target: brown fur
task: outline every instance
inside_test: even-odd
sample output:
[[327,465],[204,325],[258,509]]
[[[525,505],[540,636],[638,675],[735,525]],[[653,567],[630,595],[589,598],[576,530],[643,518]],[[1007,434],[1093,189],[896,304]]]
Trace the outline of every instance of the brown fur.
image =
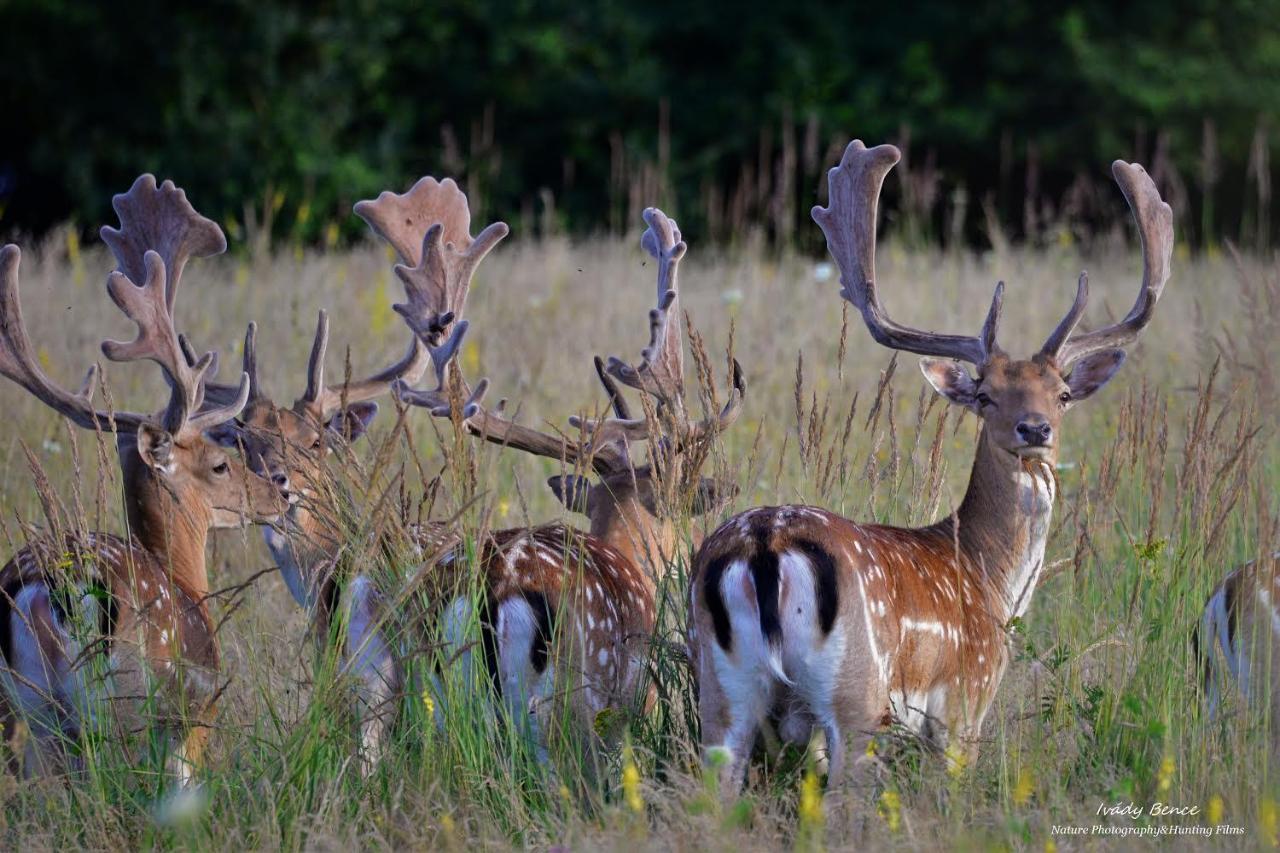
[[[0,571],[5,607],[10,608],[23,586],[39,583],[53,589],[70,582],[66,595],[79,598],[78,585],[96,580],[105,586],[113,616],[109,631],[94,651],[112,655],[116,693],[128,707],[118,723],[127,731],[152,722],[137,719],[141,699],[149,695],[153,683],[160,701],[159,724],[177,738],[181,760],[197,767],[207,735],[203,730],[214,718],[219,664],[218,645],[206,600],[209,588],[204,554],[209,528],[241,525],[247,519],[262,521],[275,517],[284,507],[276,490],[217,447],[200,438],[172,446],[172,473],[160,473],[142,460],[134,436],[126,435],[119,440],[131,540],[95,532],[83,543],[69,537],[60,546],[48,540],[37,541],[17,553]],[[64,568],[67,554],[72,556],[70,571]]]
[[[755,638],[726,633],[739,606],[751,609],[737,616],[739,626],[758,623],[775,672],[758,714],[772,708],[787,736],[806,738],[811,724],[825,729],[835,774],[849,769],[843,760],[845,739],[851,739],[853,756],[886,721],[897,720],[941,747],[957,736],[962,750],[954,759],[972,758],[982,722],[1009,660],[1005,634],[1009,621],[1025,611],[1043,562],[1043,549],[1056,485],[1053,475],[1061,417],[1073,400],[1088,397],[1120,364],[1112,352],[1089,357],[1079,374],[1064,378],[1049,357],[1015,362],[997,351],[974,380],[954,362],[924,361],[925,374],[943,396],[976,412],[984,420],[968,488],[955,514],[919,530],[857,523],[811,507],[764,507],[736,515],[709,537],[695,556],[690,603],[690,649],[699,681],[704,744],[732,746],[731,785],[740,780],[756,720],[744,720],[735,689],[750,697],[749,675]],[[814,628],[823,600],[837,600],[829,634]],[[801,635],[813,638],[810,651],[797,648]],[[831,565],[833,577],[824,588],[823,565]],[[843,652],[829,651],[831,638],[838,636]]]

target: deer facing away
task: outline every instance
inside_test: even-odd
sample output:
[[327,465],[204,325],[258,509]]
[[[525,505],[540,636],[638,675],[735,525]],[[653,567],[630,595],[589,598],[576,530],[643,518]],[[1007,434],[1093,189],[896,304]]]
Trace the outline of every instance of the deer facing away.
[[1280,552],[1249,562],[1229,573],[1210,594],[1193,637],[1201,666],[1208,710],[1216,716],[1230,693],[1243,701],[1249,711],[1262,714],[1271,724],[1270,744],[1273,755],[1280,755],[1280,727],[1276,723],[1280,705],[1280,571]]
[[156,722],[170,740],[169,769],[185,780],[200,763],[220,690],[218,644],[207,604],[205,549],[209,529],[276,520],[286,505],[275,485],[254,475],[204,435],[206,430],[236,414],[248,396],[247,376],[223,405],[205,407],[204,381],[215,369],[215,353],[191,360],[174,328],[173,308],[188,257],[209,255],[226,249],[221,229],[192,210],[182,191],[144,174],[127,193],[113,198],[122,228],[102,230],[121,268],[109,276],[106,288],[113,301],[139,328],[135,341],[102,343],[103,353],[113,361],[151,360],[160,367],[170,392],[166,408],[154,415],[95,409],[96,366],[78,392],[65,391],[42,371],[24,325],[19,300],[19,249],[11,244],[0,250],[0,372],[79,427],[116,435],[130,535],[122,537],[100,532],[55,534],[32,542],[0,569],[0,648],[5,665],[0,713],[9,733],[16,715],[28,720],[32,735],[27,744],[26,772],[64,767],[63,746],[78,739],[94,714],[109,703],[110,722],[123,735]]
[[937,393],[980,417],[981,429],[965,499],[951,516],[919,529],[863,524],[808,506],[760,507],[734,516],[707,538],[695,557],[691,580],[689,642],[698,682],[703,746],[727,750],[725,791],[738,790],[760,723],[777,718],[783,738],[804,743],[814,727],[826,736],[830,779],[845,782],[853,776],[849,755],[860,756],[876,729],[897,722],[962,763],[973,760],[982,723],[1008,663],[1005,625],[1025,613],[1042,566],[1056,485],[1053,473],[1063,415],[1100,389],[1122,365],[1125,351],[1151,319],[1168,274],[1173,240],[1172,213],[1141,166],[1116,161],[1112,171],[1134,214],[1142,241],[1144,274],[1136,303],[1121,322],[1086,334],[1076,331],[1089,295],[1087,277],[1082,274],[1073,306],[1037,353],[1025,361],[1009,357],[995,342],[1004,288],[999,284],[978,337],[936,334],[902,326],[880,304],[874,264],[877,201],[884,178],[901,156],[891,145],[871,149],[854,140],[829,175],[829,206],[812,211],[841,273],[842,296],[858,309],[872,337],[886,347],[924,355],[922,371]]
[[[653,208],[646,210],[642,246],[658,263],[657,305],[649,314],[650,340],[637,367],[615,359],[595,364],[616,417],[602,419],[570,418],[571,433],[548,432],[517,424],[505,415],[503,402],[490,409],[480,405],[488,380],[481,380],[461,411],[461,422],[470,433],[494,443],[559,461],[576,472],[550,478],[548,484],[567,508],[590,518],[588,532],[559,524],[496,531],[478,542],[481,590],[477,613],[466,594],[452,599],[444,609],[446,636],[461,648],[466,624],[478,618],[482,640],[479,648],[490,680],[513,721],[536,743],[543,757],[551,731],[564,731],[576,744],[595,742],[594,724],[600,711],[652,705],[653,692],[640,693],[657,615],[657,587],[680,547],[673,516],[681,506],[695,514],[713,511],[732,495],[732,486],[697,475],[713,440],[739,416],[746,384],[735,361],[733,387],[722,410],[698,422],[689,417],[684,398],[682,340],[679,332],[677,269],[687,247],[675,222]],[[454,412],[444,372],[435,391],[399,390],[401,400],[447,418]],[[634,418],[616,382],[641,391],[653,399],[644,416]],[[630,458],[632,444],[651,447],[650,464],[636,465]],[[445,568],[466,563],[459,552],[442,562]],[[598,477],[594,482],[582,473],[588,468]]]

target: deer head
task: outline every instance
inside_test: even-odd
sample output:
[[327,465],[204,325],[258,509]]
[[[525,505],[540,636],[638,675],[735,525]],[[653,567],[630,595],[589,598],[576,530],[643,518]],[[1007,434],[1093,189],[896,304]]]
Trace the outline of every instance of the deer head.
[[[829,206],[814,208],[812,215],[826,236],[828,248],[841,271],[842,295],[859,310],[872,337],[884,346],[928,356],[920,362],[925,377],[940,395],[980,416],[984,425],[984,438],[1011,466],[1030,459],[1051,463],[1056,459],[1061,420],[1066,411],[1096,393],[1116,372],[1125,360],[1125,347],[1133,343],[1150,320],[1169,274],[1173,237],[1171,208],[1162,201],[1152,180],[1141,166],[1117,160],[1111,169],[1134,214],[1142,243],[1144,274],[1136,302],[1123,321],[1092,332],[1080,333],[1075,329],[1087,305],[1088,275],[1081,274],[1073,306],[1037,353],[1026,359],[1013,359],[998,346],[997,337],[1004,287],[998,283],[980,335],[971,337],[923,332],[901,325],[889,317],[879,300],[874,268],[877,202],[885,176],[901,157],[897,148],[887,144],[868,149],[857,139],[848,146],[839,166],[829,171]],[[976,376],[962,365],[965,361],[976,370]]]
[[469,234],[470,218],[465,196],[452,180],[438,181],[427,176],[405,194],[382,193],[376,200],[357,202],[354,211],[394,248],[399,262],[394,271],[405,284],[409,302],[395,310],[423,321],[412,333],[408,353],[396,363],[363,380],[327,385],[324,375],[329,326],[327,314],[321,310],[308,366],[305,390],[289,407],[277,405],[266,395],[258,378],[255,327],[251,325],[244,344],[244,370],[251,377],[249,402],[241,418],[223,425],[216,434],[223,443],[242,446],[252,468],[278,485],[295,505],[290,517],[304,526],[311,519],[301,501],[319,487],[323,460],[337,445],[360,438],[379,409],[373,399],[388,391],[395,381],[416,382],[435,354],[466,326],[461,320],[467,289],[476,264],[506,233],[505,225],[490,226],[476,239]]
[[224,251],[226,243],[218,226],[194,211],[182,191],[166,180],[159,188],[151,175],[142,175],[128,192],[112,199],[122,227],[102,229],[103,238],[116,255],[120,269],[109,274],[106,288],[114,304],[137,325],[137,337],[130,342],[106,341],[101,346],[106,357],[117,362],[151,360],[158,365],[171,393],[166,407],[156,414],[98,410],[93,403],[98,377],[98,366],[91,367],[78,391],[68,392],[45,375],[36,358],[22,318],[19,288],[20,249],[12,244],[0,249],[0,372],[82,428],[114,433],[117,437],[131,524],[139,537],[156,536],[155,546],[179,540],[170,535],[175,526],[203,536],[207,528],[239,526],[248,521],[273,521],[285,508],[277,491],[207,438],[206,432],[243,409],[249,392],[247,375],[221,405],[205,404],[205,378],[217,369],[215,352],[191,360],[174,327],[173,310],[187,259]]

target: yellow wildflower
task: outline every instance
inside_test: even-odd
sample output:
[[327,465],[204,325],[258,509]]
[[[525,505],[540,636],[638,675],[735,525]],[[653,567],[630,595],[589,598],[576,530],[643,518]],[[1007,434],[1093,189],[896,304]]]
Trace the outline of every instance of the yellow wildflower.
[[823,795],[817,774],[811,767],[802,779],[799,804],[799,817],[802,828],[816,828],[821,826],[824,821]]
[[474,341],[466,341],[463,346],[462,358],[461,359],[464,373],[473,375],[479,371],[480,367],[479,347]]
[[1170,790],[1176,767],[1174,760],[1171,756],[1166,756],[1163,760],[1158,773],[1158,789],[1162,792],[1166,792]]
[[622,775],[622,785],[625,802],[630,809],[638,815],[644,812],[644,803],[640,790],[640,783],[641,779],[639,771],[633,759],[631,751],[629,747],[624,754],[624,763]]
[[1222,822],[1224,814],[1224,802],[1221,796],[1215,794],[1210,797],[1207,804],[1205,813],[1207,822],[1210,824],[1216,825]]
[[896,833],[900,827],[901,819],[901,802],[899,794],[892,790],[885,790],[881,796],[877,811],[885,821],[890,831]]
[[424,690],[421,695],[421,699],[424,706],[425,711],[428,716],[433,716],[435,712],[435,705],[433,699],[428,690]]
[[1034,791],[1034,780],[1029,770],[1024,768],[1019,775],[1012,793],[1012,798],[1015,805],[1022,806],[1028,803]]
[[1260,832],[1265,842],[1274,848],[1280,843],[1280,836],[1277,809],[1275,801],[1269,797],[1264,797],[1259,805],[1259,814],[1258,819]]

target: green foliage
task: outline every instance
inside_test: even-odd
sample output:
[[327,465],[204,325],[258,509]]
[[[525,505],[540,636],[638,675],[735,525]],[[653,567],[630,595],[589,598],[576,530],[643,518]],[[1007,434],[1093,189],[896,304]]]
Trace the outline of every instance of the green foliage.
[[917,2],[874,7],[803,0],[735,3],[500,2],[340,0],[308,4],[261,0],[176,5],[145,0],[128,4],[3,0],[0,46],[9,83],[0,93],[6,131],[0,139],[0,230],[40,231],[69,217],[91,225],[109,220],[109,199],[144,169],[175,178],[208,211],[262,235],[318,242],[333,222],[355,236],[351,202],[429,172],[459,175],[485,212],[515,219],[536,213],[548,227],[620,231],[635,204],[667,204],[715,238],[758,224],[787,241],[804,218],[835,145],[851,136],[911,143],[919,181],[900,202],[925,235],[946,227],[976,238],[978,202],[991,205],[1006,229],[1039,238],[1047,216],[1109,221],[1111,205],[1087,203],[1080,176],[1102,182],[1104,164],[1119,156],[1157,164],[1188,234],[1200,244],[1238,235],[1265,244],[1270,228],[1266,131],[1280,111],[1280,44],[1277,1],[1185,4],[1175,11],[1154,0],[1125,4],[1086,0],[1062,4]]

